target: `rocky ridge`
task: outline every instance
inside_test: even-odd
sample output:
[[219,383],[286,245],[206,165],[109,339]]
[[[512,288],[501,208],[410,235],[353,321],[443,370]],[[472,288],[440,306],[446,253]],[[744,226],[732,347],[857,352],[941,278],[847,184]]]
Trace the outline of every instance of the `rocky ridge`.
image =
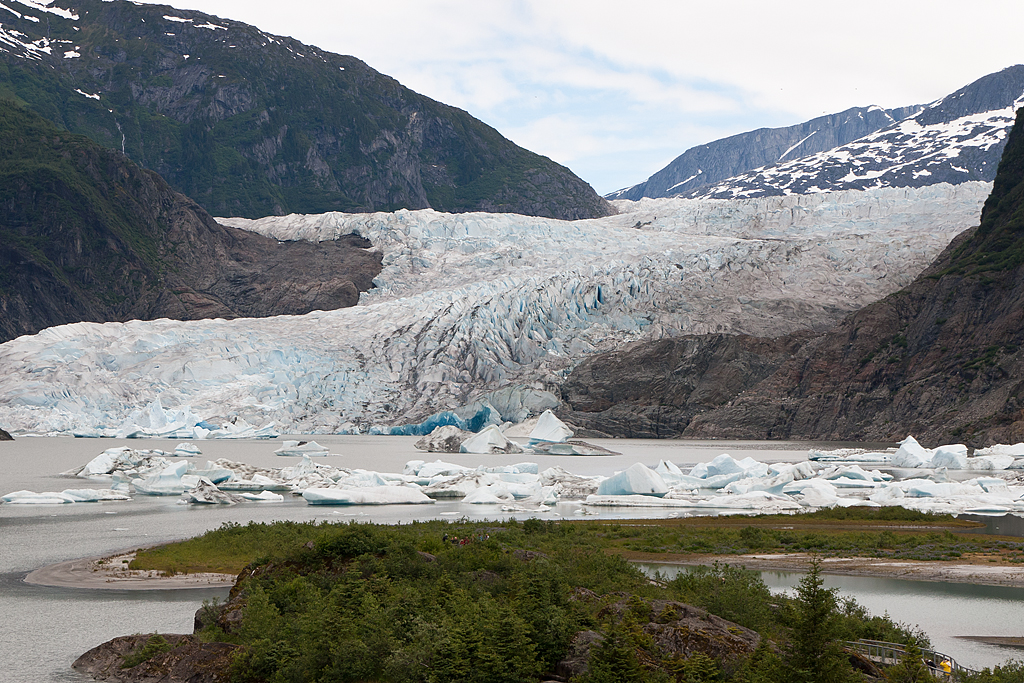
[[[727,340],[711,336],[638,344],[609,355],[594,357],[576,369],[563,386],[563,419],[621,437],[642,431],[697,438],[801,439],[891,441],[911,433],[939,444],[957,440],[976,446],[1024,441],[1024,252],[1024,111],[1019,110],[979,225],[957,237],[932,265],[910,285],[855,313],[822,336]],[[646,363],[645,372],[662,379],[644,390],[627,370]],[[752,381],[727,380],[742,369]],[[705,385],[720,391],[700,393]]]
[[39,116],[18,106],[0,102],[0,245],[0,342],[56,325],[82,321],[101,322],[164,318],[184,319],[254,317],[305,313],[354,305],[380,270],[380,254],[368,250],[370,242],[353,234],[328,243],[284,242],[220,225],[190,199],[172,190],[157,174],[139,168],[120,153],[103,148],[84,137],[63,132]]
[[517,146],[466,112],[419,95],[353,57],[338,55],[238,22],[188,10],[124,0],[69,0],[57,3],[10,0],[0,23],[0,99],[15,100],[72,132],[84,134],[106,147],[123,151],[140,165],[158,172],[174,187],[215,215],[256,217],[293,212],[362,211],[431,208],[446,211],[498,211],[572,219],[608,215],[611,207],[569,169]]

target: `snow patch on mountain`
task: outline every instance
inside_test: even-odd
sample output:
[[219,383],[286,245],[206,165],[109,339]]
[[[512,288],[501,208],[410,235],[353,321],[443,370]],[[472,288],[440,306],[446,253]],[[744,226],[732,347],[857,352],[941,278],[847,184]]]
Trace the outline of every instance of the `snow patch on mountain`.
[[356,307],[305,315],[255,319],[71,324],[0,344],[0,423],[13,430],[67,432],[119,424],[133,411],[159,398],[166,407],[186,405],[209,420],[240,418],[257,425],[275,421],[279,430],[308,433],[365,430],[370,426],[409,423],[507,385],[551,386],[586,355],[631,341],[680,334],[718,332],[777,335],[808,327],[825,328],[844,314],[908,284],[960,230],[975,225],[991,184],[970,183],[750,200],[649,200],[617,203],[619,216],[570,222],[508,214],[444,214],[430,210],[221,220],[225,223],[281,239],[330,240],[353,232],[368,238],[384,255],[382,272]]
[[937,102],[916,115],[852,142],[829,150],[741,174],[701,190],[699,196],[705,198],[732,198],[789,195],[856,189],[927,185],[943,177],[957,183],[956,175],[961,173],[963,180],[989,179],[994,176],[999,154],[1019,107],[1024,106],[1023,93],[1011,105],[994,110],[964,115],[951,120],[926,124],[928,112],[944,102]]

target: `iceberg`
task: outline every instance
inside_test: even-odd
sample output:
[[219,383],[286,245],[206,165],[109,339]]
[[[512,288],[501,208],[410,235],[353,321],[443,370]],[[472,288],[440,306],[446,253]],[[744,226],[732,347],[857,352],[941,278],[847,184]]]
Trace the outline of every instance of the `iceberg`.
[[893,467],[910,468],[928,467],[931,461],[933,455],[932,451],[921,446],[913,436],[909,436],[901,442],[898,449],[892,458],[891,463]]
[[967,469],[968,462],[967,451],[967,446],[958,444],[940,446],[934,450],[929,466],[935,468],[939,468],[944,467],[948,469],[959,470]]
[[107,502],[130,501],[131,497],[127,493],[110,489],[65,489],[61,494],[72,498],[75,503],[88,502]]
[[280,448],[276,449],[274,453],[280,456],[325,456],[329,455],[328,448],[319,444],[315,441],[311,441],[285,440]]
[[453,425],[443,425],[435,428],[427,435],[415,442],[414,447],[427,452],[459,453],[462,442],[469,438],[473,434]]
[[167,495],[180,495],[186,489],[182,479],[190,466],[186,461],[167,466],[158,472],[147,476],[143,478],[133,479],[132,483],[137,493],[156,496]]
[[265,490],[260,493],[243,492],[238,495],[247,500],[259,502],[282,502],[285,498],[280,494]]
[[500,484],[493,484],[487,486],[481,487],[471,492],[462,499],[462,502],[466,504],[507,504],[513,502],[516,498],[509,492],[506,487]]
[[508,440],[496,426],[490,425],[464,441],[460,446],[460,452],[478,454],[509,453],[521,453],[522,449],[517,443]]
[[201,478],[195,486],[184,491],[181,495],[181,502],[188,504],[209,504],[232,505],[242,501],[242,497],[226,492],[220,490],[218,487],[208,480]]
[[0,499],[4,504],[22,505],[37,504],[68,504],[76,502],[72,496],[63,493],[53,492],[46,492],[38,493],[26,490],[22,490],[3,495]]
[[978,456],[969,458],[965,458],[966,466],[964,469],[977,470],[1004,470],[1009,468],[1014,464],[1015,460],[1014,456],[1003,454],[992,454],[994,455]]
[[312,488],[305,490],[302,494],[303,498],[311,505],[380,505],[403,504],[430,504],[435,502],[417,488],[402,486],[386,486],[352,489]]
[[612,476],[602,481],[598,487],[596,495],[601,496],[642,495],[662,497],[669,491],[669,487],[657,472],[640,463],[636,463],[627,469]]
[[539,418],[536,426],[530,434],[530,442],[546,442],[559,443],[564,442],[573,436],[574,432],[571,430],[548,409],[544,411]]
[[201,455],[202,453],[198,446],[191,442],[184,442],[176,445],[172,455],[183,457],[192,457]]

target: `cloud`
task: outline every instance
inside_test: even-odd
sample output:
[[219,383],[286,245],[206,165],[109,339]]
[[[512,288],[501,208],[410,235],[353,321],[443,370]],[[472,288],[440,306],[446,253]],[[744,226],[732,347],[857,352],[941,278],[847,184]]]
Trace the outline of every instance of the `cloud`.
[[854,106],[874,104],[891,107],[932,101],[984,75],[1020,61],[1016,28],[1024,17],[1019,1],[977,0],[969,7],[946,0],[864,0],[855,4],[797,0],[775,3],[749,1],[635,0],[629,4],[607,0],[417,0],[377,0],[371,3],[348,0],[309,0],[286,4],[256,0],[183,0],[180,5],[254,24],[336,52],[354,55],[420,93],[469,111],[518,143],[567,165],[602,193],[643,180],[688,147],[757,127],[787,125]]

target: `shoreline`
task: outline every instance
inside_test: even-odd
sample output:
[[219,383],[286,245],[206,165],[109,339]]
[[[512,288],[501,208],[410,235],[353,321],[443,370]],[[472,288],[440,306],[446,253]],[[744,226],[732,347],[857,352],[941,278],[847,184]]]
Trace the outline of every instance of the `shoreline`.
[[[1024,588],[1024,565],[1013,565],[962,561],[937,560],[931,561],[897,560],[860,557],[821,557],[821,570],[823,574],[858,576],[950,583],[962,583],[1005,587]],[[779,554],[718,555],[691,555],[670,559],[654,554],[630,553],[624,556],[634,562],[680,566],[712,565],[717,562],[722,564],[737,565],[756,571],[783,571],[804,572],[808,569],[812,555],[803,553]]]
[[23,580],[28,584],[51,587],[103,590],[171,590],[209,588],[229,588],[233,586],[237,577],[231,574],[208,573],[165,575],[155,570],[131,570],[126,568],[135,556],[136,549],[111,555],[86,557],[45,566],[29,572]]
[[[53,587],[107,590],[165,590],[232,587],[237,577],[231,574],[208,573],[165,575],[155,570],[130,570],[126,568],[135,555],[136,550],[107,555],[87,557],[45,566],[29,572],[23,580],[29,584]],[[995,564],[957,560],[912,561],[859,557],[821,558],[822,574],[828,574],[1024,588],[1024,565]],[[804,553],[727,555],[672,555],[630,552],[623,554],[624,559],[643,564],[682,566],[711,565],[715,563],[738,565],[750,570],[803,572],[807,570],[812,556]]]

